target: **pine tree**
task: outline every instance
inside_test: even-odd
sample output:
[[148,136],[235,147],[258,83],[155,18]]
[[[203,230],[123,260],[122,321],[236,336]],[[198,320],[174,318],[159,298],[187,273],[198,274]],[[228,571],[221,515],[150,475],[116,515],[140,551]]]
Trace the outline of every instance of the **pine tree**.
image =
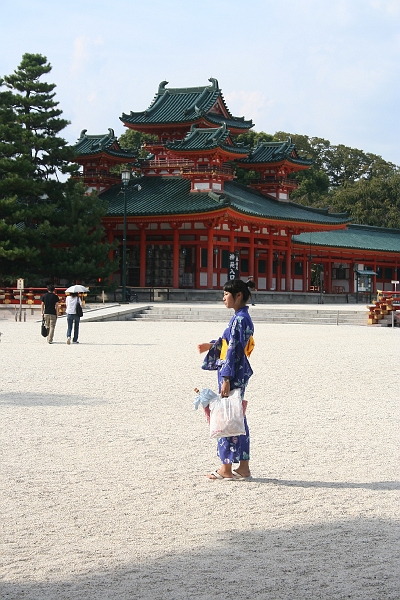
[[[53,278],[86,279],[102,276],[96,274],[96,267],[103,273],[110,274],[115,267],[108,258],[109,245],[97,243],[101,230],[101,217],[104,213],[103,203],[95,196],[86,196],[83,187],[72,179],[65,182],[58,179],[59,174],[75,175],[79,167],[74,162],[74,151],[59,134],[69,123],[61,117],[62,113],[55,98],[55,85],[42,81],[42,77],[51,72],[51,66],[41,54],[24,54],[21,63],[14,73],[0,80],[0,85],[6,90],[1,92],[0,115],[1,139],[6,140],[0,146],[0,278],[5,281],[11,281],[18,277],[24,277],[30,285]],[[76,267],[76,275],[72,275],[74,264],[67,264],[67,256],[72,262],[80,248],[84,263]],[[85,216],[78,222],[73,219],[73,207],[79,201]],[[56,248],[63,248],[62,260],[58,266],[54,258],[62,256]],[[69,251],[71,242],[75,244],[74,252]],[[70,236],[76,230],[80,235]]]

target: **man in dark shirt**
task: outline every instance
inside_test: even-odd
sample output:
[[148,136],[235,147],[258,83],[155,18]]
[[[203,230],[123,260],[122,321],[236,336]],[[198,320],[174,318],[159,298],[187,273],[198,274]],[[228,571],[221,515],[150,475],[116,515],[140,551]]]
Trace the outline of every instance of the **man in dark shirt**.
[[253,297],[253,294],[256,290],[255,286],[254,277],[252,276],[248,276],[247,285],[252,295],[252,306],[255,306],[255,301],[254,303],[255,297],[255,293]]
[[49,330],[49,335],[47,336],[47,340],[50,345],[53,341],[54,333],[56,322],[58,315],[58,311],[60,299],[54,292],[54,285],[50,284],[47,287],[48,292],[43,295],[41,299],[42,305],[42,314],[45,318],[45,322],[46,326]]

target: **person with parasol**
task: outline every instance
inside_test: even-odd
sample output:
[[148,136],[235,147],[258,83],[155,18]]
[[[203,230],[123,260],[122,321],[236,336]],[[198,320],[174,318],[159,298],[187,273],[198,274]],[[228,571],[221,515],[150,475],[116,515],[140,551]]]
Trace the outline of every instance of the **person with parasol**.
[[79,329],[80,319],[83,314],[82,307],[82,302],[79,293],[84,293],[88,291],[83,285],[74,285],[65,290],[67,295],[66,300],[67,328],[67,345],[71,343],[72,328],[73,330],[73,334],[72,343],[78,343]]

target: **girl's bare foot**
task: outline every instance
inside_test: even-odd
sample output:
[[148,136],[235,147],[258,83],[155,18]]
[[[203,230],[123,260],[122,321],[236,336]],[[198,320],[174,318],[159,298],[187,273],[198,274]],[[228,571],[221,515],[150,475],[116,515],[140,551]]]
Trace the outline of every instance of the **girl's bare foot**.
[[246,470],[235,469],[233,471],[233,476],[236,477],[246,479],[246,478],[250,478],[251,476],[250,470],[244,471]]
[[223,469],[217,470],[216,470],[212,472],[213,473],[207,475],[207,478],[211,480],[233,479],[233,476],[231,471],[229,471],[223,470],[222,474],[221,472],[218,472],[222,470]]

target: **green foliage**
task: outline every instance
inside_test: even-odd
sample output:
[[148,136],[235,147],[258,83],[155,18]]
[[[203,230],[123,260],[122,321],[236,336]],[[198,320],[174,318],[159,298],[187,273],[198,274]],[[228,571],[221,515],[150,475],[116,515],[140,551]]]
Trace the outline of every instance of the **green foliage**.
[[381,156],[342,145],[331,145],[328,140],[283,132],[276,132],[274,139],[285,140],[290,135],[300,156],[311,158],[314,162],[310,169],[298,172],[295,177],[299,186],[291,195],[292,200],[308,206],[328,207],[335,212],[347,212],[356,223],[396,228],[400,227],[400,202],[399,169],[395,164],[385,161]]
[[[86,197],[82,187],[74,181],[60,182],[57,178],[58,173],[76,173],[79,166],[73,163],[74,152],[59,134],[69,122],[59,117],[63,114],[54,98],[55,85],[40,81],[41,77],[52,70],[46,58],[38,54],[24,54],[21,63],[12,75],[0,79],[0,279],[5,282],[13,282],[18,277],[24,277],[28,285],[55,278],[85,279],[98,276],[95,265],[104,273],[110,274],[115,267],[108,259],[109,245],[98,243],[102,237],[101,218],[105,208],[96,196]],[[75,221],[74,207],[80,204],[81,218]]]
[[70,180],[66,183],[63,196],[57,205],[57,210],[52,219],[53,227],[47,239],[48,249],[44,256],[42,267],[43,274],[52,279],[65,278],[72,282],[76,280],[87,281],[106,278],[119,267],[116,262],[111,262],[108,257],[108,253],[112,248],[116,248],[117,241],[111,246],[105,242],[105,232],[101,222],[102,217],[106,215],[107,207],[105,202],[99,199],[96,192],[86,195],[82,184]]
[[[150,152],[141,146],[147,142],[157,141],[158,137],[155,135],[143,133],[132,129],[129,129],[123,133],[118,140],[121,148],[129,150],[137,154],[138,158],[146,158]],[[120,164],[113,166],[110,170],[110,172],[120,174],[125,168],[132,169],[132,164]],[[132,177],[137,177],[141,174],[137,174],[133,168]]]
[[141,146],[147,142],[157,141],[158,137],[155,135],[143,133],[132,129],[129,129],[120,136],[119,141],[121,148],[130,150],[137,153],[140,158],[146,158],[149,152]]
[[329,195],[329,205],[334,212],[348,212],[355,223],[392,228],[400,228],[400,172],[396,172],[386,175],[381,175],[367,179],[361,179],[353,183],[338,187]]
[[274,137],[270,134],[263,132],[258,132],[251,130],[249,132],[240,134],[233,138],[234,143],[242,143],[246,146],[250,146],[251,149],[255,148],[259,143],[264,141],[268,142],[269,141],[273,141]]

